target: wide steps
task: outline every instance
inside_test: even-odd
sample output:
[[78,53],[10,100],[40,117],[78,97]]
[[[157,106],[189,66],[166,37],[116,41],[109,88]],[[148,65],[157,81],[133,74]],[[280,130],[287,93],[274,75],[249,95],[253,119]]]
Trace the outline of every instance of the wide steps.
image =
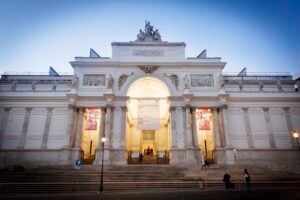
[[[242,172],[242,168],[235,168],[227,169],[221,166],[211,166],[205,171],[201,171],[200,168],[190,169],[186,167],[178,167],[166,165],[130,165],[126,166],[104,166],[104,175],[103,177],[105,190],[126,190],[166,188],[199,188],[199,185],[210,187],[224,188],[223,176],[226,171],[231,175],[231,181],[234,182],[236,188],[245,188],[245,181]],[[29,169],[24,172],[6,172],[0,176],[0,193],[70,193],[93,191],[98,191],[101,171],[99,166],[84,166],[80,169],[75,169],[72,167],[42,167],[34,169]],[[286,172],[273,172],[268,170],[257,168],[251,168],[251,173],[252,181],[251,183],[252,187],[270,187],[283,185],[287,185],[293,187],[300,187],[300,174],[293,174]],[[206,180],[199,184],[199,177]]]

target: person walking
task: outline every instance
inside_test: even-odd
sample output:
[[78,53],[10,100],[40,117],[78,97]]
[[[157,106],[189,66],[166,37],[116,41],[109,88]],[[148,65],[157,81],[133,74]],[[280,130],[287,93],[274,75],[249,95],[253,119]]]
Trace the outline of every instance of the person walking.
[[247,190],[248,189],[250,189],[250,184],[251,178],[249,174],[247,169],[245,167],[244,171],[244,175],[246,183]]

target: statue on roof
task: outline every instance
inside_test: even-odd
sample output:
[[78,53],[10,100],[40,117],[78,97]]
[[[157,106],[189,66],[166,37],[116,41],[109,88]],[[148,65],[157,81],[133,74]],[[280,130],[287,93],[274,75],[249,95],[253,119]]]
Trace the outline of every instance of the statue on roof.
[[135,41],[161,41],[161,36],[157,29],[154,31],[153,25],[152,27],[149,20],[148,22],[146,19],[145,23],[145,27],[143,32],[140,28],[138,35],[137,33],[137,40]]

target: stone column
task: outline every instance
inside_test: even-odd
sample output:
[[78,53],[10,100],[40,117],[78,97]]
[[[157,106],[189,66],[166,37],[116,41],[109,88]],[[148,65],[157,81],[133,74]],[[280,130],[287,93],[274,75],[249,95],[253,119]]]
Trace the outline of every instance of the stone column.
[[253,150],[254,146],[252,135],[252,131],[249,117],[248,108],[241,108],[243,109],[243,113],[245,125],[247,136],[248,146],[251,150],[252,148]]
[[4,138],[4,136],[6,129],[8,121],[8,119],[11,108],[4,108],[4,114],[2,119],[0,123],[1,123],[0,126],[0,149],[2,149],[2,145]]
[[125,139],[126,127],[126,115],[127,107],[117,106],[113,109],[113,113],[114,125],[113,130],[111,138],[111,143],[110,154],[109,152],[110,159],[109,159],[111,164],[120,165],[125,165],[126,163]]
[[283,108],[284,114],[286,121],[288,130],[288,134],[290,141],[292,147],[297,148],[298,148],[298,146],[294,137],[293,136],[293,127],[289,111],[290,109],[288,107],[284,107],[286,108]]
[[263,108],[265,121],[268,134],[269,141],[270,145],[271,148],[275,149],[276,147],[275,143],[274,134],[272,128],[271,120],[269,110],[269,108]]
[[230,137],[229,130],[228,117],[228,113],[227,115],[228,110],[227,105],[224,105],[222,108],[222,124],[224,133],[225,145],[226,147],[230,147],[230,148],[232,147]]
[[72,147],[74,139],[73,136],[74,138],[74,127],[73,129],[75,122],[74,124],[75,118],[74,112],[75,106],[73,104],[69,104],[68,107],[68,118],[67,129],[66,133],[68,138],[68,143],[66,147]]
[[219,124],[218,108],[214,107],[213,110],[213,120],[214,128],[215,140],[215,144],[216,148],[218,148],[222,146],[221,143],[221,134]]
[[83,111],[84,111],[83,107],[79,107],[77,111],[78,113],[76,130],[75,139],[75,148],[80,149],[81,149],[81,140],[82,134],[83,118],[83,113],[84,115]]
[[196,116],[196,109],[198,108],[194,107],[192,109],[192,136],[193,146],[199,148],[198,137],[197,123]]
[[50,129],[51,120],[52,114],[54,108],[47,108],[47,112],[46,121],[44,129],[44,131],[42,139],[41,149],[47,149],[48,137]]
[[171,148],[173,149],[177,147],[176,140],[177,136],[176,127],[176,122],[175,107],[170,107],[170,111],[171,125]]
[[188,104],[185,108],[185,125],[186,141],[186,146],[189,147],[193,147],[193,139],[191,127],[191,108]]
[[27,135],[29,122],[32,108],[26,108],[26,112],[25,117],[23,124],[21,136],[18,147],[18,149],[24,149],[25,144],[26,140],[26,137]]
[[125,107],[121,107],[121,129],[120,142],[120,146],[121,148],[125,148],[125,142],[126,126],[127,117],[126,115],[127,111],[127,107],[123,106]]
[[105,145],[106,149],[111,146],[111,141],[110,143],[111,135],[111,109],[112,109],[110,105],[107,105],[106,108],[106,115],[105,120],[106,118],[105,125],[105,133],[106,141]]
[[101,149],[102,149],[102,137],[106,136],[104,130],[105,132],[105,109],[106,108],[102,107],[99,109],[101,110],[100,115],[100,119],[99,134],[98,147],[96,148]]

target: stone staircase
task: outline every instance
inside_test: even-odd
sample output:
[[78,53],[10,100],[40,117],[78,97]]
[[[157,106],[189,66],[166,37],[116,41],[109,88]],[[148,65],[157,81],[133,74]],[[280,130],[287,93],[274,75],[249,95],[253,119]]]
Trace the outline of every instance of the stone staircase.
[[[100,173],[100,166],[84,166],[80,169],[75,169],[71,167],[46,167],[27,170],[24,172],[11,172],[2,174],[0,178],[0,193],[47,193],[70,192],[97,191],[99,187]],[[196,188],[198,183],[197,180],[190,179],[186,179],[184,173],[187,169],[184,167],[177,167],[166,165],[131,165],[127,166],[104,166],[104,190],[131,190],[142,189],[165,188]]]
[[[199,188],[199,178],[206,180],[201,182],[201,186],[212,188],[224,188],[224,184],[222,181],[225,171],[231,175],[231,179],[235,184],[236,188],[245,188],[245,183],[243,175],[243,168],[247,167],[252,179],[252,187],[271,187],[275,186],[300,187],[300,174],[293,174],[285,171],[275,172],[261,168],[248,166],[232,166],[230,167],[226,166],[212,165],[205,171],[201,171],[200,167],[188,167],[164,165],[129,165],[125,166],[104,166],[104,191],[119,190],[140,190],[162,188]],[[100,173],[100,166],[85,165],[80,169],[75,169],[71,166],[57,167],[42,167],[33,169],[29,169],[23,172],[4,172],[0,177],[0,193],[4,194],[15,193],[70,193],[81,192],[98,191],[99,187]]]

